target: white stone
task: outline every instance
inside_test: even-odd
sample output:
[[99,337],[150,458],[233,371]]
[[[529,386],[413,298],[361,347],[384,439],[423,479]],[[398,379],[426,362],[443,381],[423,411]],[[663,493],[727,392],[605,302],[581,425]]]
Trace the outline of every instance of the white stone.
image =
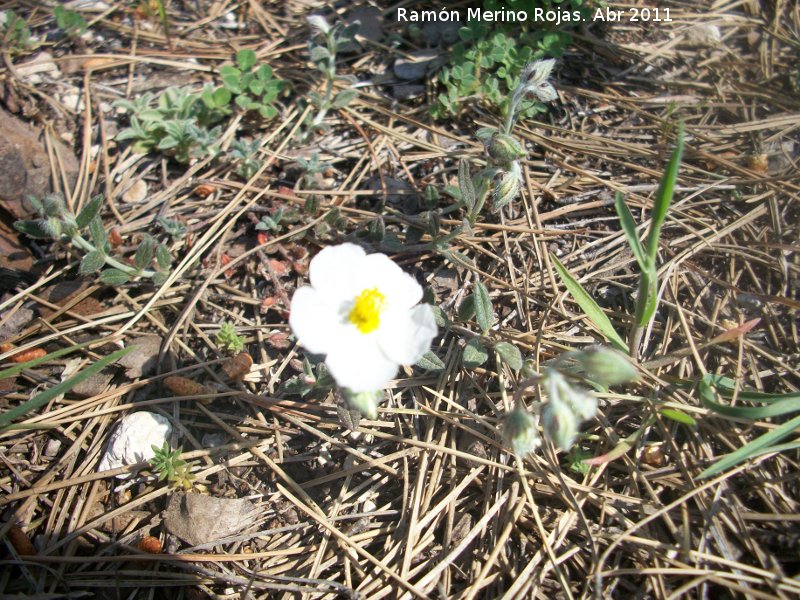
[[[167,418],[160,415],[144,411],[140,411],[123,417],[110,439],[105,453],[98,466],[98,472],[117,468],[151,459],[155,455],[152,446],[161,447],[172,432],[172,428]],[[128,478],[130,474],[119,474],[117,478],[124,479]]]

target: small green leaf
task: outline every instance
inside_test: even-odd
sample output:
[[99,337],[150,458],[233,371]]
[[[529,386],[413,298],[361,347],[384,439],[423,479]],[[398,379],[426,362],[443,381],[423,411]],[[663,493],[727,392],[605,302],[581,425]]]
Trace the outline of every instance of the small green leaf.
[[461,194],[461,198],[468,212],[472,212],[477,202],[477,198],[474,185],[470,174],[468,161],[464,159],[459,160],[458,177],[459,189]]
[[214,103],[218,106],[226,106],[230,103],[232,96],[231,91],[224,87],[219,87],[214,91],[213,96]]
[[97,216],[94,216],[89,222],[89,228],[90,236],[96,248],[101,251],[105,250],[107,243],[107,235],[101,219]]
[[108,285],[114,287],[122,285],[128,282],[130,278],[128,274],[121,270],[116,268],[109,268],[104,270],[100,274],[100,281]]
[[152,277],[152,281],[156,287],[160,287],[164,285],[169,278],[169,273],[162,271],[156,271]]
[[28,236],[35,239],[53,239],[54,237],[52,230],[49,226],[48,220],[43,219],[38,219],[34,220],[22,220],[14,222],[14,228]]
[[154,255],[155,245],[154,239],[147,234],[137,248],[134,259],[134,262],[138,270],[143,270],[149,267]]
[[551,254],[551,258],[561,278],[564,282],[568,290],[584,312],[594,324],[611,342],[619,350],[625,352],[627,348],[624,342],[614,328],[606,314],[601,309],[590,295],[572,275],[568,271],[555,255]]
[[466,322],[472,319],[476,315],[475,306],[475,300],[474,295],[470,294],[460,304],[457,310],[457,316],[460,321]]
[[468,342],[464,348],[462,358],[463,365],[468,368],[473,369],[485,363],[488,359],[489,353],[479,338],[474,338]]
[[661,227],[666,217],[667,212],[672,199],[683,152],[684,142],[684,125],[681,121],[678,128],[676,147],[670,158],[656,194],[651,226],[647,240],[647,254],[655,265]]
[[473,297],[474,295],[475,314],[477,323],[485,334],[491,328],[494,318],[492,305],[487,288],[479,281],[475,282]]
[[432,311],[434,315],[435,321],[438,327],[443,328],[447,328],[449,325],[449,320],[445,312],[438,306],[432,305]]
[[664,408],[659,411],[663,416],[681,424],[693,427],[697,425],[696,420],[685,412],[675,409]]
[[349,105],[357,96],[357,92],[354,90],[345,90],[336,95],[331,105],[331,109],[338,109],[343,108]]
[[94,250],[85,255],[81,262],[80,268],[79,270],[81,274],[92,274],[97,272],[105,265],[105,258],[103,253],[98,250]]
[[511,369],[518,371],[523,367],[523,360],[520,350],[512,344],[507,342],[498,342],[495,346],[495,350],[498,354],[503,362],[508,365]]
[[164,244],[159,244],[156,248],[155,254],[157,263],[160,269],[165,270],[169,269],[171,265],[171,259],[170,252]]
[[632,215],[628,207],[623,200],[621,193],[617,192],[615,199],[615,207],[622,227],[628,242],[640,268],[643,271],[647,269],[647,262],[645,259],[645,254],[636,231],[636,225]]
[[254,51],[250,49],[244,49],[237,52],[236,59],[238,65],[241,70],[244,71],[250,70],[256,63],[256,55]]
[[274,106],[270,105],[261,105],[258,109],[260,115],[265,119],[270,119],[275,118],[278,114],[278,110]]
[[429,371],[440,371],[445,369],[445,364],[433,351],[429,350],[417,361],[416,366]]
[[103,195],[96,195],[87,203],[82,207],[76,218],[76,224],[79,230],[84,229],[96,215],[98,215],[100,209],[103,203]]

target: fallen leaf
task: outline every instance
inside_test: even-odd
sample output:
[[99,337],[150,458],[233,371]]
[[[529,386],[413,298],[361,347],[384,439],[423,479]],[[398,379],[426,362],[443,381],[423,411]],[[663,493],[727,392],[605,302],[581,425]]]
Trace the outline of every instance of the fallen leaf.
[[261,511],[255,504],[246,499],[220,498],[193,493],[173,493],[170,498],[165,514],[164,520],[167,530],[192,546],[210,543],[237,533],[253,524]]

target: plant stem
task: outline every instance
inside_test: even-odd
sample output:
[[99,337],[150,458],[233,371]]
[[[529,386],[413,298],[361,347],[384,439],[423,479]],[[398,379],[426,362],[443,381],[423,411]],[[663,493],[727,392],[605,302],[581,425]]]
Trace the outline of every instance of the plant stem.
[[[139,270],[123,263],[103,253],[105,263],[109,266],[120,270],[131,276],[149,277],[153,277],[157,272],[145,269]],[[78,234],[72,236],[72,242],[77,246],[88,252],[99,250],[90,242]]]

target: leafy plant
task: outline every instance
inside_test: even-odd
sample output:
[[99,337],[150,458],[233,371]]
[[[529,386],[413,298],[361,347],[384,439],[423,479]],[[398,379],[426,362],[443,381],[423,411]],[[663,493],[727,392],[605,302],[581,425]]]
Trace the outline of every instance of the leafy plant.
[[[640,269],[640,273],[634,320],[629,337],[627,348],[631,356],[637,357],[643,331],[655,314],[658,302],[657,258],[661,229],[671,202],[683,151],[684,137],[683,124],[679,124],[676,146],[669,160],[656,194],[650,229],[644,247],[640,242],[633,217],[623,200],[621,194],[617,194],[615,204],[622,228]],[[568,289],[584,312],[598,328],[617,348],[622,349],[626,347],[624,342],[607,317],[591,296],[567,270],[555,256],[551,255],[555,267]]]
[[0,13],[0,35],[2,38],[2,48],[12,56],[25,53],[31,49],[33,45],[30,36],[30,30],[26,20],[18,16],[14,11],[9,9]]
[[[272,68],[266,63],[257,65],[257,60],[254,50],[244,49],[236,53],[236,65],[224,65],[220,70],[220,74],[223,84],[222,90],[227,92],[228,103],[232,97],[236,105],[243,110],[257,112],[265,119],[271,119],[278,115],[278,111],[273,104],[281,92],[287,88],[287,83],[279,79],[274,78]],[[225,99],[226,94],[219,89],[209,93],[216,106],[220,104]],[[204,102],[209,97],[204,94]]]
[[232,149],[229,155],[235,166],[234,169],[237,174],[244,179],[248,180],[255,175],[262,166],[262,162],[259,157],[260,140],[254,139],[249,142],[242,140],[234,140],[232,144]]
[[[560,57],[571,39],[568,33],[553,31],[541,31],[520,34],[501,29],[492,29],[481,21],[472,20],[458,32],[462,41],[454,46],[449,66],[440,71],[438,81],[445,88],[431,108],[431,114],[438,119],[458,115],[469,100],[475,102],[506,117],[512,112],[507,101],[508,96],[521,85],[526,64],[548,57]],[[518,117],[531,118],[545,110],[544,104],[536,97],[523,99],[515,109]]]
[[297,160],[298,165],[303,171],[303,175],[301,179],[301,187],[305,189],[314,189],[317,185],[316,176],[331,168],[331,164],[321,162],[317,152],[312,152],[310,158],[298,157]]
[[280,206],[270,215],[266,215],[262,216],[260,221],[255,226],[256,230],[263,231],[267,231],[277,233],[288,223],[296,223],[301,217],[298,211]]
[[57,27],[62,30],[70,37],[80,37],[87,29],[87,22],[80,13],[66,8],[60,4],[54,8],[53,13]]
[[220,324],[220,328],[215,338],[215,343],[220,349],[231,354],[236,354],[243,351],[244,347],[244,341],[236,332],[234,325],[226,322]]
[[[85,275],[99,273],[102,282],[112,286],[118,286],[128,282],[133,277],[151,278],[156,285],[162,285],[168,277],[171,259],[168,249],[149,235],[145,235],[133,258],[134,266],[127,264],[109,255],[111,249],[106,232],[99,214],[104,198],[99,194],[86,203],[76,217],[69,211],[60,195],[55,194],[46,197],[41,201],[32,197],[28,199],[41,216],[39,219],[15,221],[14,225],[17,230],[35,239],[45,239],[67,241],[86,253],[81,261],[80,272]],[[157,264],[157,270],[149,269],[154,257]],[[88,239],[82,233],[88,231]]]
[[129,126],[117,135],[117,140],[133,140],[133,150],[138,153],[148,153],[157,150],[181,163],[188,163],[192,159],[216,154],[218,150],[214,144],[220,133],[219,126],[209,130],[208,127],[223,117],[223,113],[207,106],[197,94],[192,93],[190,89],[172,87],[165,90],[157,99],[149,92],[133,100],[119,100],[114,104],[129,113]]
[[315,15],[306,18],[312,29],[312,36],[309,42],[310,57],[316,68],[322,75],[325,87],[322,94],[316,91],[310,91],[309,96],[310,103],[318,109],[311,122],[311,131],[321,126],[329,110],[344,108],[356,97],[357,93],[354,89],[347,89],[334,94],[334,84],[337,79],[352,80],[344,77],[337,77],[336,70],[337,53],[347,45],[352,44],[355,34],[360,26],[358,22],[345,26],[341,22],[331,26],[323,17]]
[[182,447],[171,450],[166,440],[161,447],[153,445],[151,447],[155,453],[153,457],[150,461],[151,466],[157,475],[159,481],[168,480],[170,487],[180,487],[187,491],[192,489],[195,476],[191,471],[194,465],[194,461],[188,463],[179,458],[182,452]]

